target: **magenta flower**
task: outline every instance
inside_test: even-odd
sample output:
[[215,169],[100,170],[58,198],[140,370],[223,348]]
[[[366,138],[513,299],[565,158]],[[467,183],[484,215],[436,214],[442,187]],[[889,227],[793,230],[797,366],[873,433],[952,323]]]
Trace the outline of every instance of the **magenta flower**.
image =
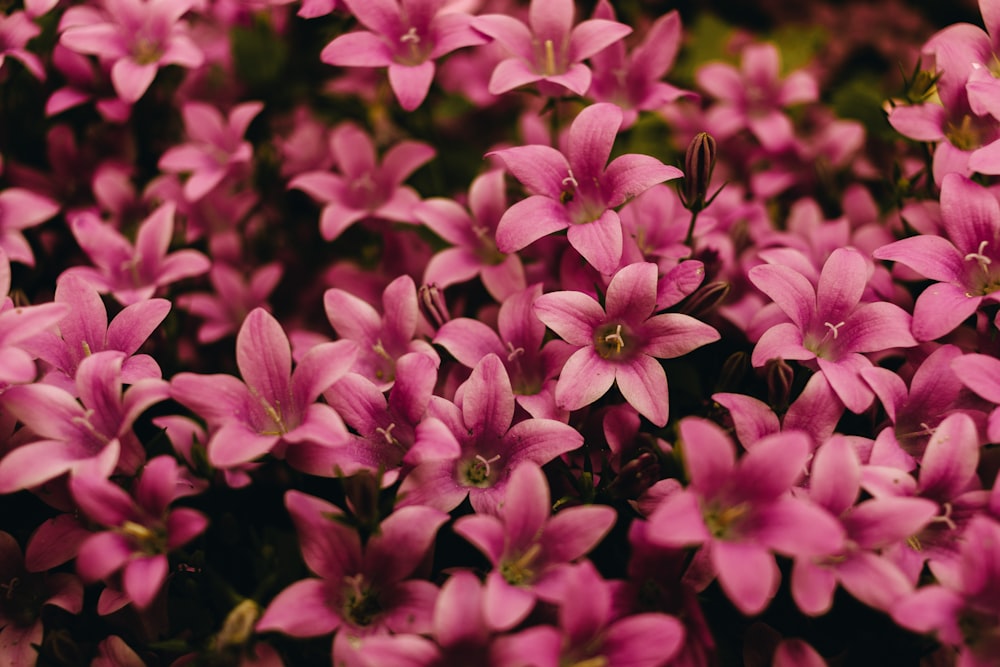
[[494,569],[487,575],[485,586],[485,613],[490,626],[500,631],[514,627],[530,613],[537,597],[556,603],[563,597],[563,579],[560,575],[566,564],[579,559],[596,546],[614,525],[617,515],[613,508],[602,506],[584,506],[567,508],[550,517],[552,504],[548,484],[540,468],[533,463],[524,463],[511,473],[506,499],[498,516],[483,514],[470,515],[459,518],[454,525],[455,532],[471,542],[489,559]]
[[912,590],[909,580],[892,561],[879,555],[878,551],[890,545],[904,541],[924,528],[937,512],[936,504],[924,498],[872,498],[856,504],[861,483],[861,463],[849,440],[843,436],[835,436],[817,450],[812,466],[808,495],[811,500],[838,518],[847,536],[843,552],[818,558],[800,557],[795,560],[791,581],[793,597],[801,610],[810,615],[824,615],[832,606],[834,593],[838,583],[857,599],[879,610],[887,611],[894,602]]
[[368,303],[344,290],[333,288],[324,293],[324,308],[331,325],[340,338],[357,343],[358,353],[351,370],[373,382],[382,390],[391,387],[395,377],[396,360],[404,354],[412,352],[423,354],[431,359],[436,367],[439,363],[437,352],[424,340],[416,336],[421,321],[415,284],[407,274],[394,279],[383,291],[382,299],[383,311],[381,315]]
[[396,361],[394,381],[386,397],[380,383],[374,382],[355,372],[348,373],[323,394],[329,404],[338,412],[352,432],[345,442],[335,447],[301,443],[287,453],[287,460],[296,469],[322,476],[340,475],[351,476],[365,469],[374,475],[381,474],[382,485],[394,484],[407,454],[415,442],[417,425],[423,420],[437,380],[437,361],[422,353],[406,353]]
[[52,63],[67,83],[53,92],[46,101],[45,112],[47,116],[53,116],[92,100],[96,100],[95,107],[104,119],[113,123],[125,123],[131,114],[131,104],[122,101],[115,93],[108,74],[98,63],[94,63],[90,57],[70,49],[61,43],[55,43],[52,53]]
[[675,358],[719,339],[719,333],[714,328],[689,316],[675,313],[653,314],[656,309],[657,271],[655,263],[640,263],[626,266],[615,274],[608,286],[604,308],[592,297],[581,292],[563,291],[543,295],[536,300],[533,310],[539,319],[568,343],[578,348],[565,363],[555,390],[557,406],[574,411],[598,400],[616,383],[626,401],[645,417],[658,426],[664,426],[668,419],[668,387],[666,374],[656,358]]
[[789,74],[784,80],[780,79],[780,53],[774,43],[748,44],[743,50],[740,70],[726,63],[709,63],[699,68],[696,75],[698,84],[718,101],[710,108],[704,121],[707,128],[717,139],[727,138],[746,127],[767,151],[778,152],[793,145],[795,138],[793,124],[782,108],[818,99],[818,86],[813,76],[801,70]]
[[317,397],[347,372],[354,361],[356,353],[354,343],[344,341],[317,345],[304,355],[293,372],[291,350],[287,337],[278,321],[264,309],[257,308],[248,315],[236,338],[236,361],[244,381],[226,374],[204,375],[180,373],[171,380],[171,394],[174,399],[188,407],[215,429],[206,446],[210,463],[217,467],[225,468],[247,463],[270,452],[279,446],[307,442],[333,446],[343,442],[348,434],[340,417],[329,405],[316,402]]
[[[694,96],[689,92],[678,88],[661,80],[673,65],[682,42],[680,16],[675,9],[660,17],[649,26],[642,41],[627,53],[624,41],[618,40],[592,56],[593,77],[587,96],[597,101],[615,103],[624,110],[624,127],[630,127],[638,117],[639,112],[659,109],[683,96]],[[616,16],[610,0],[601,0],[594,9],[594,18],[614,21]]]
[[737,463],[735,447],[719,426],[700,418],[688,417],[679,424],[682,454],[690,482],[689,487],[668,493],[649,517],[649,539],[655,544],[670,547],[703,545],[706,558],[716,573],[724,592],[743,613],[753,615],[764,609],[777,590],[780,576],[773,552],[800,557],[819,557],[832,555],[844,547],[844,531],[839,522],[824,509],[802,498],[789,494],[790,488],[803,473],[811,447],[804,434],[796,432],[778,434],[759,441]]
[[432,615],[439,589],[428,581],[410,578],[432,548],[437,531],[448,518],[445,513],[426,507],[398,508],[382,521],[377,532],[368,538],[363,547],[357,531],[340,520],[344,513],[331,503],[296,491],[288,491],[285,497],[285,504],[295,524],[303,557],[309,569],[317,576],[293,583],[274,598],[256,624],[257,632],[278,631],[296,637],[311,637],[336,632],[333,647],[335,664],[358,664],[357,647],[361,638],[374,634],[401,633],[425,633],[432,628]]
[[216,106],[198,102],[187,102],[182,107],[185,129],[189,142],[169,149],[161,156],[158,165],[161,170],[170,173],[189,173],[183,192],[187,201],[197,201],[214,189],[229,175],[250,164],[253,157],[253,146],[243,139],[249,125],[265,106],[260,102],[245,102],[231,109],[225,119]]
[[482,36],[470,27],[471,16],[459,10],[446,0],[342,0],[348,9],[367,30],[348,33],[337,37],[324,48],[320,55],[322,61],[331,65],[353,67],[387,67],[390,86],[403,109],[411,111],[419,107],[426,97],[435,73],[434,60],[459,48],[485,43]]
[[98,56],[111,62],[111,79],[118,96],[126,103],[133,103],[142,97],[153,81],[160,66],[175,64],[187,68],[198,68],[205,57],[188,35],[187,25],[179,19],[192,7],[192,0],[103,0],[103,11],[91,6],[71,7],[63,16],[60,23],[60,43],[79,53]]
[[497,226],[497,247],[502,252],[514,252],[549,234],[566,229],[570,244],[595,268],[605,274],[611,274],[621,261],[623,243],[621,221],[614,209],[655,184],[682,176],[681,171],[647,155],[635,154],[622,155],[608,164],[613,144],[623,118],[622,110],[614,104],[602,103],[586,107],[574,120],[569,130],[565,155],[550,146],[532,145],[502,149],[488,154],[497,156],[512,174],[526,186],[531,196],[513,205],[504,213]]
[[109,325],[105,305],[94,287],[77,276],[68,273],[58,280],[54,302],[65,305],[71,309],[58,323],[59,334],[49,331],[43,332],[31,339],[29,348],[36,356],[52,366],[44,381],[61,387],[72,393],[76,391],[74,380],[80,362],[89,355],[107,350],[119,351],[125,355],[121,371],[123,384],[133,384],[144,378],[159,378],[163,375],[156,361],[148,354],[135,354],[150,335],[166,317],[170,309],[170,302],[164,299],[151,299],[127,306],[118,313]]
[[995,664],[1000,646],[1000,546],[1000,524],[985,516],[974,517],[964,532],[960,546],[958,576],[956,580],[922,587],[912,594],[898,600],[891,610],[892,619],[902,626],[918,633],[932,633],[943,643],[959,649],[958,665],[965,667],[977,667]]
[[941,216],[946,238],[932,234],[923,234],[903,239],[877,249],[874,258],[898,262],[936,282],[920,293],[914,307],[913,334],[920,341],[932,340],[950,333],[983,304],[1000,300],[1000,246],[1000,205],[990,191],[959,174],[944,175],[941,185]]
[[257,268],[247,277],[238,269],[228,264],[215,262],[210,270],[208,276],[214,292],[200,292],[180,295],[176,300],[177,306],[204,320],[198,330],[197,337],[199,343],[209,343],[217,341],[237,331],[249,313],[257,307],[267,308],[267,299],[282,277],[283,267],[277,263],[271,263]]
[[35,55],[24,48],[29,41],[40,34],[41,30],[25,11],[16,11],[0,16],[0,69],[4,64],[5,60],[8,56],[17,60],[36,78],[41,81],[45,81],[45,69],[40,59]]
[[676,655],[683,644],[684,626],[675,618],[667,614],[651,612],[618,617],[613,607],[610,582],[604,581],[590,561],[584,561],[568,569],[565,578],[565,598],[559,607],[559,629],[545,625],[538,625],[496,641],[494,651],[498,658],[495,664],[510,667],[523,664],[524,656],[529,655],[537,667],[558,667],[562,665],[604,665],[608,667],[663,667]]
[[566,422],[567,411],[556,406],[555,394],[556,378],[574,348],[563,341],[555,340],[545,341],[545,326],[532,310],[532,306],[542,294],[542,285],[537,285],[509,296],[501,305],[498,313],[496,330],[480,321],[472,318],[456,318],[442,324],[433,342],[444,347],[460,364],[473,369],[486,355],[493,353],[501,359],[509,376],[517,403],[534,417],[555,419]]
[[111,292],[113,296],[126,306],[150,299],[159,288],[182,279],[202,274],[209,270],[211,262],[204,254],[192,249],[184,249],[168,254],[174,228],[175,205],[169,202],[160,206],[140,225],[134,245],[111,226],[102,222],[92,212],[84,212],[72,219],[70,225],[74,236],[96,267],[77,266],[66,270],[63,275],[76,275],[102,293]]
[[192,486],[183,479],[182,470],[174,459],[168,456],[161,456],[148,461],[130,495],[103,477],[91,474],[76,475],[70,479],[70,489],[78,506],[88,518],[109,529],[96,533],[81,544],[76,563],[79,574],[86,581],[104,580],[120,570],[122,590],[138,608],[143,609],[149,606],[165,582],[169,567],[168,554],[183,546],[203,532],[208,524],[208,519],[198,511],[188,508],[169,508],[175,499],[194,493]]
[[121,371],[124,355],[116,350],[92,354],[81,361],[76,371],[76,396],[57,387],[38,383],[11,387],[2,396],[2,406],[26,426],[38,438],[12,449],[0,461],[0,493],[33,488],[68,472],[74,473],[84,469],[108,477],[116,470],[130,475],[146,460],[144,447],[132,430],[132,424],[148,407],[168,397],[167,384],[159,379],[139,380],[123,392]]
[[489,92],[498,95],[527,84],[538,82],[540,91],[546,96],[559,96],[567,90],[582,97],[591,85],[591,70],[581,62],[630,33],[632,28],[615,21],[600,19],[586,20],[574,26],[574,0],[530,0],[528,25],[517,19],[503,14],[487,14],[476,17],[472,24],[474,29],[500,42],[512,55],[499,63],[493,71],[489,84]]
[[420,203],[414,213],[419,221],[453,246],[437,253],[427,264],[423,280],[425,284],[435,283],[442,288],[468,280],[478,275],[487,291],[499,301],[526,287],[524,268],[517,254],[504,254],[498,250],[494,239],[498,222],[506,209],[505,177],[503,171],[495,170],[478,176],[469,187],[468,206],[472,215],[454,200],[442,198],[428,199]]
[[78,577],[67,572],[39,573],[27,571],[20,547],[14,537],[0,530],[0,585],[4,591],[0,598],[0,664],[21,667],[34,667],[38,657],[37,647],[42,645],[44,630],[42,615],[44,608],[50,604],[72,614],[79,614],[83,607],[84,589]]
[[520,463],[530,461],[542,466],[559,455],[577,448],[583,443],[582,434],[566,424],[548,419],[531,418],[514,423],[515,403],[510,381],[500,359],[490,353],[477,364],[468,380],[456,392],[457,405],[441,398],[433,398],[428,408],[427,417],[418,427],[411,459],[419,464],[404,479],[398,493],[406,505],[426,505],[450,512],[468,496],[475,511],[496,513],[504,499],[511,474]]
[[23,234],[22,230],[39,224],[54,216],[60,209],[59,205],[49,198],[21,188],[8,188],[0,191],[0,249],[5,252],[9,260],[22,263],[30,266],[34,266],[34,256],[30,246]]
[[863,354],[918,345],[910,333],[910,316],[894,304],[887,302],[861,303],[869,272],[864,257],[856,249],[842,248],[834,251],[824,265],[816,287],[798,271],[784,265],[762,265],[751,268],[747,276],[753,284],[772,299],[790,321],[771,326],[759,339],[752,354],[752,364],[757,368],[774,358],[814,362],[824,374],[839,398],[849,410],[859,413],[871,404],[875,394],[861,376],[861,371],[873,365]]
[[369,135],[352,123],[342,123],[330,133],[330,146],[340,173],[313,171],[298,175],[288,183],[289,189],[300,189],[324,204],[320,219],[320,232],[326,240],[332,241],[353,223],[368,218],[375,218],[415,223],[414,208],[420,202],[419,195],[412,189],[401,184],[414,171],[435,156],[435,150],[427,144],[408,140],[399,142],[387,151],[380,165],[376,160],[375,148]]

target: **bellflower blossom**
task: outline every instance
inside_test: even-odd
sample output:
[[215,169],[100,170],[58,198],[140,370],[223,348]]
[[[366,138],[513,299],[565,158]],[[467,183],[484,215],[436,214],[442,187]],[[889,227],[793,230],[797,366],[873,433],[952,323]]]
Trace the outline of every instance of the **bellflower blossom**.
[[601,506],[570,507],[550,517],[551,501],[548,483],[539,467],[533,463],[523,463],[511,475],[506,498],[498,516],[483,514],[470,515],[459,518],[454,525],[455,532],[471,542],[490,560],[493,570],[487,575],[484,593],[486,605],[485,612],[489,624],[499,630],[512,628],[524,619],[534,607],[536,597],[555,603],[564,597],[562,574],[566,565],[587,553],[607,534],[617,520],[613,508]]
[[320,217],[320,230],[324,240],[333,241],[355,222],[369,218],[384,219],[403,222],[415,222],[414,209],[420,199],[416,191],[402,184],[413,172],[434,157],[436,151],[425,143],[407,140],[399,142],[388,150],[380,165],[376,158],[375,147],[369,135],[352,123],[343,123],[331,131],[329,139],[339,174],[325,171],[310,171],[298,175],[289,182],[288,188],[302,190],[324,205]]
[[679,422],[681,445],[690,485],[667,494],[650,516],[650,540],[655,544],[676,547],[702,545],[726,595],[744,614],[756,614],[763,610],[777,591],[780,574],[772,552],[793,556],[818,557],[834,554],[844,547],[844,529],[825,509],[787,492],[802,474],[810,449],[808,439],[800,432],[788,432],[767,437],[759,442],[737,462],[735,447],[719,426],[700,418],[690,417]]
[[175,210],[174,203],[164,203],[140,224],[134,244],[124,237],[118,230],[103,222],[93,212],[83,212],[73,218],[70,224],[74,236],[95,265],[71,267],[63,275],[74,275],[90,284],[101,293],[109,292],[125,306],[151,299],[158,289],[181,279],[203,274],[210,269],[211,262],[203,253],[192,249],[182,249],[168,254],[174,228]]
[[657,271],[655,263],[639,263],[626,266],[615,274],[608,286],[605,307],[583,292],[563,291],[543,295],[535,301],[534,311],[538,318],[567,342],[577,348],[564,365],[555,392],[557,406],[570,410],[576,410],[596,401],[616,383],[623,396],[638,412],[658,426],[667,424],[669,406],[667,376],[656,358],[675,358],[719,339],[719,333],[712,327],[689,316],[676,313],[653,314],[656,309]]
[[457,404],[434,396],[428,407],[427,417],[418,427],[411,459],[419,464],[404,479],[399,491],[403,503],[409,505],[426,505],[450,512],[467,496],[476,512],[496,512],[503,501],[512,471],[524,461],[542,465],[582,444],[582,434],[566,424],[549,419],[530,418],[514,423],[515,402],[509,378],[498,356],[489,354],[477,364],[469,378],[456,393]]
[[545,236],[565,229],[571,246],[593,267],[604,274],[611,274],[620,263],[623,245],[622,226],[616,208],[655,184],[682,176],[682,171],[647,155],[629,154],[619,156],[608,164],[614,142],[623,119],[623,111],[612,103],[599,103],[587,107],[578,114],[569,128],[565,154],[549,146],[532,145],[501,149],[488,154],[500,159],[511,173],[525,185],[531,196],[511,206],[498,222],[496,236],[498,249],[503,252],[516,252]]
[[189,142],[170,148],[159,159],[159,169],[169,173],[189,173],[182,192],[188,201],[197,201],[223,182],[227,176],[250,164],[253,156],[253,146],[242,138],[254,118],[260,113],[264,106],[262,102],[245,102],[234,107],[225,118],[214,105],[197,102],[188,102],[182,107],[185,129]]
[[180,19],[193,6],[193,0],[104,0],[102,9],[81,5],[68,9],[60,21],[60,40],[66,47],[83,54],[98,56],[111,63],[111,79],[118,96],[127,103],[134,103],[143,96],[153,81],[160,67],[173,64],[188,68],[198,68],[205,57],[189,36],[187,24]]
[[1000,300],[1000,208],[1000,204],[990,191],[959,174],[944,175],[941,185],[941,216],[946,238],[933,234],[923,234],[902,239],[876,250],[873,254],[876,259],[896,261],[936,282],[928,287],[917,297],[913,317],[913,335],[921,341],[932,340],[950,333],[983,304]]
[[257,308],[248,315],[237,336],[236,345],[237,364],[244,381],[227,374],[203,375],[182,372],[171,379],[171,396],[191,409],[215,427],[207,446],[209,462],[215,466],[225,468],[247,463],[280,447],[276,453],[283,454],[286,446],[302,442],[336,445],[346,439],[347,431],[338,414],[327,404],[315,402],[319,395],[347,372],[356,357],[355,345],[347,340],[322,344],[311,349],[299,362],[293,372],[290,344],[281,326],[265,309]]
[[41,33],[41,29],[32,21],[28,13],[21,11],[15,11],[0,17],[0,69],[4,64],[5,60],[8,56],[19,61],[35,78],[44,81],[45,77],[45,69],[40,59],[25,48],[26,44]]
[[109,529],[94,534],[81,544],[76,567],[83,580],[92,581],[106,578],[120,570],[123,590],[137,607],[143,609],[149,606],[165,582],[169,568],[167,555],[195,538],[207,528],[208,520],[201,512],[188,508],[169,508],[175,499],[197,492],[183,478],[182,470],[171,456],[161,456],[148,461],[130,495],[118,486],[98,475],[86,474],[74,476],[70,481],[70,488],[77,504],[87,517]]
[[773,358],[815,362],[847,409],[860,413],[871,404],[875,394],[860,376],[861,371],[873,365],[864,354],[899,347],[911,347],[918,344],[910,333],[911,317],[897,305],[887,302],[861,303],[869,272],[864,257],[856,249],[844,248],[833,251],[824,265],[815,288],[799,271],[783,265],[762,265],[751,268],[748,275],[751,282],[773,300],[789,320],[770,327],[759,339],[752,354],[752,364],[758,368]]
[[591,70],[581,62],[631,33],[631,28],[615,21],[604,19],[591,19],[574,26],[574,0],[531,0],[528,11],[528,24],[508,15],[498,14],[480,15],[473,20],[472,28],[500,42],[512,55],[500,62],[493,71],[489,84],[489,92],[498,95],[528,84],[537,82],[543,95],[555,96],[568,91],[583,96],[591,84]]
[[347,8],[367,30],[352,32],[338,36],[321,51],[320,60],[331,65],[354,67],[387,67],[391,89],[404,110],[411,111],[419,107],[426,97],[435,74],[435,60],[459,48],[483,44],[486,40],[469,26],[473,18],[457,8],[452,0],[342,0]]

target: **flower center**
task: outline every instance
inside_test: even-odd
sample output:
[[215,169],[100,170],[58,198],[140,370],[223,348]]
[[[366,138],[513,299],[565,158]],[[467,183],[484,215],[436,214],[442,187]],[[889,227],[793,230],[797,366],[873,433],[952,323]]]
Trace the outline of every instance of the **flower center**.
[[154,530],[149,527],[129,520],[127,520],[116,530],[131,540],[136,549],[147,555],[163,554],[167,552],[167,537],[165,531],[161,529]]
[[485,488],[490,486],[490,476],[492,472],[491,464],[496,462],[500,459],[500,455],[498,454],[489,459],[477,454],[474,459],[468,462],[463,473],[463,483],[467,486],[472,486],[480,488]]
[[703,511],[703,516],[706,526],[713,537],[723,539],[732,535],[732,529],[747,513],[749,509],[749,503],[741,503],[736,505],[728,507],[720,507],[716,506],[710,507]]
[[534,578],[534,571],[530,568],[541,551],[541,544],[535,543],[530,546],[521,556],[513,560],[506,560],[501,563],[500,568],[501,576],[510,584],[516,586],[529,582]]
[[344,595],[343,613],[345,618],[355,625],[362,627],[370,625],[379,614],[383,611],[377,597],[371,589],[365,585],[364,577],[361,573],[344,579],[346,585]]
[[545,40],[543,45],[544,49],[544,74],[547,76],[552,76],[557,74],[557,69],[554,42],[550,39]]
[[399,59],[401,64],[410,65],[418,65],[426,59],[426,48],[422,48],[422,40],[418,33],[416,28],[411,26],[406,33],[400,36],[399,41],[406,48]]
[[988,245],[987,241],[983,240],[980,243],[976,252],[969,253],[964,256],[965,261],[975,260],[982,271],[987,274],[989,273],[989,266],[992,262],[991,258],[987,257],[984,253],[984,251]]
[[973,124],[974,118],[966,113],[962,118],[959,124],[948,122],[947,125],[946,136],[955,147],[964,151],[969,151],[981,146],[983,142],[983,133],[981,128],[977,124]]
[[622,323],[614,324],[614,329],[610,324],[604,327],[599,328],[595,336],[595,347],[599,356],[604,359],[617,359],[622,357],[628,353],[626,341],[626,335],[623,331]]

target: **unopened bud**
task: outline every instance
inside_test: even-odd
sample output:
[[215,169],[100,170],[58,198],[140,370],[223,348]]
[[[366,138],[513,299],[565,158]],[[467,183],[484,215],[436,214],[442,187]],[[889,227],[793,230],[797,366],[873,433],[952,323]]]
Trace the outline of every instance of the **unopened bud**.
[[435,329],[439,328],[446,322],[450,320],[450,316],[448,312],[447,307],[442,290],[434,283],[429,283],[421,286],[418,290],[418,302],[421,311]]
[[786,409],[789,403],[794,375],[794,370],[784,359],[774,358],[767,362],[765,366],[766,382],[768,387],[769,401],[772,406],[780,410]]
[[683,186],[682,196],[685,207],[691,210],[701,210],[705,205],[717,155],[717,142],[708,132],[700,132],[692,140],[688,146],[685,156]]
[[740,386],[750,366],[750,359],[748,354],[744,351],[737,351],[730,355],[723,363],[717,386],[719,392],[728,392],[733,391]]
[[247,643],[253,633],[255,623],[259,617],[261,610],[258,604],[253,600],[248,598],[236,605],[225,618],[223,625],[216,637],[215,648],[221,650],[229,646],[241,646]]
[[660,467],[658,457],[651,452],[643,451],[635,458],[627,462],[621,469],[610,486],[609,491],[616,497],[626,499],[636,499],[660,479]]
[[728,281],[713,281],[702,286],[690,295],[678,308],[679,312],[695,317],[701,317],[713,311],[727,297],[731,287]]

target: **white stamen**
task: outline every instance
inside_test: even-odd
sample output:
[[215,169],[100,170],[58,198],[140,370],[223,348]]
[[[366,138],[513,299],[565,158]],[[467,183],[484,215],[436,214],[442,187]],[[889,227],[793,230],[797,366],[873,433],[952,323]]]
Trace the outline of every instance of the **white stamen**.
[[415,44],[419,43],[421,41],[415,27],[410,27],[408,31],[400,37],[400,41],[405,43],[408,42]]
[[568,169],[568,176],[562,180],[562,185],[569,185],[576,189],[579,185],[573,174],[572,169]]
[[620,353],[624,345],[624,340],[621,334],[621,324],[617,324],[614,332],[604,336],[603,341],[606,343],[614,344],[616,353]]
[[844,326],[845,322],[846,321],[842,321],[836,324],[833,324],[829,322],[824,322],[824,326],[828,327],[834,339],[838,338],[838,331],[840,327]]
[[983,271],[984,273],[988,273],[988,265],[992,263],[992,259],[984,255],[984,249],[988,246],[988,242],[984,240],[980,242],[977,252],[970,253],[966,254],[964,258],[966,261],[971,260],[975,260]]
[[473,457],[484,465],[485,469],[485,475],[488,477],[490,474],[490,464],[499,460],[501,456],[498,454],[488,460],[478,454]]
[[507,346],[509,352],[507,356],[508,362],[513,362],[516,358],[524,353],[524,348],[520,347],[514,347],[512,343],[508,341]]
[[388,444],[391,445],[398,444],[398,442],[391,433],[394,428],[396,427],[396,423],[391,423],[387,428],[376,427],[375,432],[381,434]]

